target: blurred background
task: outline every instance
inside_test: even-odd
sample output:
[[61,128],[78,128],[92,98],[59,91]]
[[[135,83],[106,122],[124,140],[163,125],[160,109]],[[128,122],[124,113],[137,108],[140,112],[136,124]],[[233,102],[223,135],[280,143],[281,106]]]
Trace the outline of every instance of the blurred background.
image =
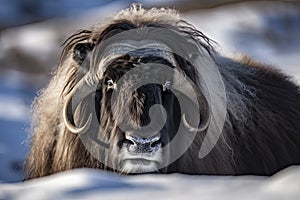
[[[61,50],[61,45],[67,37],[80,28],[87,28],[99,22],[109,15],[122,9],[129,7],[132,1],[126,0],[40,0],[0,0],[0,182],[14,182],[22,179],[22,167],[24,159],[28,151],[28,144],[27,139],[30,132],[30,106],[35,96],[49,81],[51,74],[56,67]],[[228,0],[139,0],[145,8],[165,6],[178,9],[181,13],[182,18],[192,23],[200,30],[219,44],[215,47],[223,54],[233,56],[245,54],[261,62],[274,65],[292,76],[300,84],[300,68],[299,64],[300,50],[300,3],[296,1],[250,1]]]

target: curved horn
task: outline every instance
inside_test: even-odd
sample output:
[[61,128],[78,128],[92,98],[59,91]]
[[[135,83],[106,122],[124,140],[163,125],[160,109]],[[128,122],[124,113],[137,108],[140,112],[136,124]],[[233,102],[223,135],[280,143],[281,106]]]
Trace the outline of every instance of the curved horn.
[[188,130],[190,132],[202,132],[207,129],[210,123],[210,120],[211,116],[209,113],[209,115],[205,120],[204,122],[200,122],[202,123],[197,127],[192,127],[187,121],[185,116],[185,112],[182,116],[182,120],[184,125]]
[[[183,112],[182,119],[183,125],[187,128],[189,132],[202,132],[207,129],[210,123],[211,119],[211,114],[210,110],[209,105],[205,97],[199,90],[195,85],[191,85],[191,88],[187,88],[187,90],[185,90],[185,95],[189,95],[187,96],[193,95],[188,93],[194,92],[195,93],[196,91],[196,94],[200,108],[202,116],[204,116],[203,120],[200,116],[200,123],[198,127],[194,127],[189,124],[186,118],[186,114],[184,113]],[[201,103],[200,101],[201,98]]]
[[[71,122],[74,120],[69,117],[73,116],[69,113],[70,111],[69,109],[70,103],[73,103],[73,107],[76,108],[83,98],[85,97],[92,92],[94,88],[87,83],[84,77],[83,79],[78,82],[73,89],[67,96],[66,98],[66,102],[64,103],[63,112],[63,117],[65,125],[69,131],[75,134],[78,134],[86,131],[90,125],[92,121],[92,114],[90,114],[86,123],[81,127],[77,127]],[[76,93],[76,95],[77,96],[81,98],[78,98],[73,101],[72,100],[72,99]]]

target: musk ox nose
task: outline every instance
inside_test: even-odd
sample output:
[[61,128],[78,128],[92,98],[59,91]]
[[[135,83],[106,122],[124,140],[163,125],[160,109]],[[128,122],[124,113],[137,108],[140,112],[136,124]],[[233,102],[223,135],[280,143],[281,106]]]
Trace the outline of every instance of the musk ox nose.
[[[161,86],[157,84],[147,84],[142,86],[136,90],[136,97],[135,106],[133,107],[137,108],[132,113],[139,118],[135,121],[137,121],[139,125],[143,127],[148,125],[153,120],[155,120],[151,123],[159,123],[160,118],[158,118],[162,116],[161,112],[153,113],[157,116],[155,118],[151,119],[149,113],[151,107],[155,105],[162,105],[161,88]],[[157,120],[156,122],[154,121]]]
[[128,133],[126,133],[125,136],[126,141],[129,153],[153,153],[157,151],[161,146],[161,145],[160,138],[161,140],[160,134],[155,135],[147,138],[143,138],[139,136],[131,135]]

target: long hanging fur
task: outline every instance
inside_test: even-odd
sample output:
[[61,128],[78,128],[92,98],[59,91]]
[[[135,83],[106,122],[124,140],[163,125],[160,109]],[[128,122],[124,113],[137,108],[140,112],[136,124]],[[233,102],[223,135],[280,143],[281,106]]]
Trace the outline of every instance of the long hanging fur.
[[[246,57],[232,59],[222,57],[214,51],[208,38],[188,23],[180,19],[176,11],[169,9],[157,9],[145,10],[137,4],[111,17],[100,24],[88,30],[81,30],[72,36],[64,43],[64,47],[58,68],[48,86],[40,92],[33,105],[32,134],[29,153],[25,165],[25,180],[44,176],[66,170],[81,167],[87,167],[101,169],[108,169],[105,165],[93,158],[80,141],[79,137],[69,132],[63,121],[62,111],[66,96],[73,88],[76,83],[76,78],[82,73],[72,58],[72,53],[75,45],[81,42],[87,42],[98,44],[115,32],[131,29],[151,24],[160,27],[165,27],[178,30],[182,35],[187,35],[209,52],[203,56],[210,57],[219,70],[225,86],[227,102],[227,114],[224,128],[222,134],[213,150],[204,159],[198,159],[198,154],[203,136],[198,135],[189,149],[183,156],[169,166],[168,173],[177,172],[191,174],[225,174],[236,175],[247,174],[270,175],[283,168],[293,164],[300,164],[300,90],[290,77],[271,67],[253,61]],[[191,79],[195,70],[185,71]],[[178,60],[180,67],[187,64]]]

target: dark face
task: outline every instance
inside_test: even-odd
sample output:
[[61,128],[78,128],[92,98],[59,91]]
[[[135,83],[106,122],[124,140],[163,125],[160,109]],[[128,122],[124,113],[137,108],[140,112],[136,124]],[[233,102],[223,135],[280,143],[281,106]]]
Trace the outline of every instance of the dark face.
[[[174,69],[174,66],[167,59],[156,56],[143,55],[139,52],[131,52],[131,54],[120,57],[116,59],[105,69],[101,83],[101,89],[97,90],[96,95],[96,110],[98,110],[99,122],[101,126],[112,145],[112,150],[110,153],[110,159],[115,163],[111,163],[114,167],[124,173],[139,173],[152,172],[160,170],[168,160],[168,151],[164,149],[177,130],[180,123],[180,109],[177,100],[172,91],[168,89],[168,84],[172,84],[170,77],[160,77],[160,81],[165,82],[165,85],[150,83],[134,89],[132,89],[136,83],[146,80],[147,76],[151,76],[151,64],[159,63]],[[149,65],[149,71],[143,71],[143,76],[141,80],[140,74],[133,73],[129,75],[130,79],[125,82],[120,81],[121,77],[132,69],[140,65]],[[150,111],[152,107],[158,105],[162,106],[155,111],[154,116],[151,117]],[[161,109],[165,110],[166,117],[165,122],[161,127],[154,127],[163,121],[163,112]],[[119,98],[114,102],[111,101],[114,92],[117,93]]]
[[[182,58],[172,52],[172,48],[180,49],[185,52],[189,52],[193,49],[178,35],[170,31],[165,41],[155,40],[160,37],[154,32],[149,40],[144,29],[128,33],[124,37],[107,45],[84,43],[77,44],[73,49],[73,59],[80,66],[78,80],[67,96],[64,108],[64,118],[66,127],[73,133],[80,133],[82,141],[89,137],[93,140],[84,144],[88,151],[108,168],[123,173],[142,173],[166,170],[167,166],[177,154],[187,150],[177,145],[181,143],[189,143],[191,137],[181,134],[181,138],[175,142],[175,146],[169,145],[173,138],[177,138],[178,132],[201,132],[207,129],[210,119],[208,105],[205,98],[197,88],[194,68]],[[102,144],[105,140],[105,149],[95,148],[94,144]],[[174,76],[175,71],[185,78],[177,80],[178,76]],[[87,98],[73,98],[78,93]],[[96,113],[96,117],[90,117],[92,112]],[[93,84],[98,87],[91,87],[91,79]],[[111,32],[120,32],[112,28]],[[163,73],[167,69],[173,72]],[[134,71],[142,67],[142,71]],[[71,102],[74,109],[70,108]],[[160,68],[156,65],[165,66]],[[187,137],[188,142],[184,141]],[[92,135],[87,137],[88,133]],[[193,95],[194,99],[190,100]]]

